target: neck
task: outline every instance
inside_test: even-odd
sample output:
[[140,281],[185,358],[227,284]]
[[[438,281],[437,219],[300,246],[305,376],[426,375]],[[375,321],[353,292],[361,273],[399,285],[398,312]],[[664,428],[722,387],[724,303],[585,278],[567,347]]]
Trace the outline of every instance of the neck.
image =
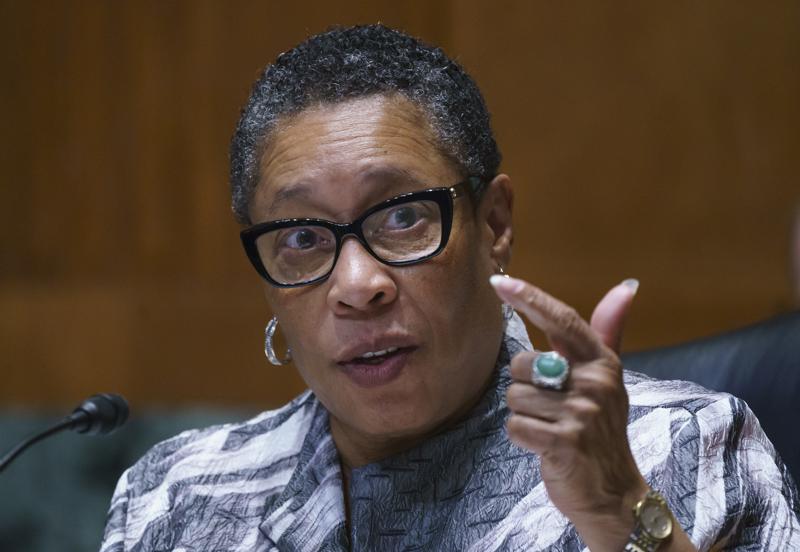
[[400,435],[382,435],[366,434],[351,426],[344,424],[331,413],[330,420],[331,434],[340,456],[343,471],[349,476],[352,469],[376,462],[414,448],[433,436],[452,427],[464,419],[467,415],[482,398],[494,377],[494,370],[492,370],[476,395],[460,408],[443,420],[427,428],[417,432]]
[[384,459],[414,447],[425,440],[429,434],[402,436],[380,436],[366,435],[339,422],[331,416],[331,433],[339,453],[343,469],[349,473],[352,469]]

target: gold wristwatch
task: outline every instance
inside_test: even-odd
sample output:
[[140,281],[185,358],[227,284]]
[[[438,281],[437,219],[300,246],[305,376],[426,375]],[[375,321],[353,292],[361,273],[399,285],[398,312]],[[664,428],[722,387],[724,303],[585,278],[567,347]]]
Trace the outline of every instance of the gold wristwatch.
[[673,530],[674,520],[671,512],[663,496],[655,491],[651,490],[632,508],[635,520],[634,528],[624,549],[625,552],[655,552],[661,544],[670,538]]

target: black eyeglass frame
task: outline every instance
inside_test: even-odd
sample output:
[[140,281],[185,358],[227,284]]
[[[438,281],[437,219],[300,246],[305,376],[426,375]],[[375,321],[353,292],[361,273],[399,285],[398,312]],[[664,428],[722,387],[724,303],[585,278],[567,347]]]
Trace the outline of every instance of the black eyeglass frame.
[[[478,196],[483,184],[479,178],[471,177],[450,187],[440,187],[402,194],[386,200],[371,207],[351,223],[338,223],[323,219],[311,218],[300,218],[284,219],[256,224],[241,231],[240,237],[248,258],[260,276],[273,286],[281,288],[293,288],[320,283],[329,277],[337,263],[344,238],[353,235],[370,255],[381,263],[390,266],[402,266],[420,263],[439,255],[447,245],[452,227],[454,200],[464,195],[469,185]],[[381,258],[372,250],[363,234],[362,224],[370,216],[376,212],[392,206],[421,200],[432,200],[439,206],[441,217],[441,229],[442,233],[439,245],[434,251],[417,259],[401,261],[389,261]],[[256,242],[261,235],[278,229],[310,225],[324,227],[334,235],[336,242],[336,247],[331,268],[324,274],[311,280],[298,283],[282,283],[275,280],[270,276],[260,256]]]

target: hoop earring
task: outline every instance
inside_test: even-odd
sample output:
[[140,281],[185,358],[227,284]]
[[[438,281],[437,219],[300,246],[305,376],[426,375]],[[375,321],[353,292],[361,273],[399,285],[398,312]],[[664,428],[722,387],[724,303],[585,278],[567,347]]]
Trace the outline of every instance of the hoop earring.
[[287,349],[286,354],[283,359],[279,359],[275,353],[273,342],[273,337],[278,325],[278,321],[276,317],[273,317],[266,326],[265,331],[265,336],[264,351],[266,356],[270,363],[276,366],[282,366],[287,364],[292,361],[291,349]]

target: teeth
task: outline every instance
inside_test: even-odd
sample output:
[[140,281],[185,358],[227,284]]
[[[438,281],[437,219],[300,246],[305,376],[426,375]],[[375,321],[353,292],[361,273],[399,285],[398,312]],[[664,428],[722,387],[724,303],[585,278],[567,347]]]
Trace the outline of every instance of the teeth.
[[390,347],[390,348],[378,351],[372,352],[368,352],[362,355],[361,358],[372,358],[389,354],[394,352],[399,349],[396,347]]

